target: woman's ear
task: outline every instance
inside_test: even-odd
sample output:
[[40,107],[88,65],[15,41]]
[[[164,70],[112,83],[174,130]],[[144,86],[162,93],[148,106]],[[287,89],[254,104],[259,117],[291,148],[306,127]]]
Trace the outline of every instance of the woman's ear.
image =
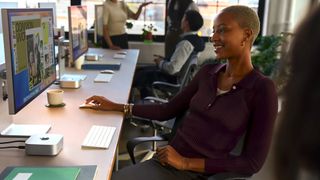
[[252,39],[253,37],[253,30],[248,28],[247,27],[244,31],[244,41],[247,41]]

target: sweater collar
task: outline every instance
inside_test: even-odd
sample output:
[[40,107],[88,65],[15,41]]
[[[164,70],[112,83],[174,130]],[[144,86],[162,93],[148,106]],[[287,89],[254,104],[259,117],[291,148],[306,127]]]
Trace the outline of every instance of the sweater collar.
[[[254,69],[252,71],[247,74],[244,78],[237,83],[235,85],[239,87],[250,89],[253,88],[255,82],[259,77],[263,77],[263,75],[258,71]],[[209,73],[217,77],[219,72],[222,71],[224,71],[226,68],[226,64],[219,64],[221,65],[216,65],[218,66],[209,72]]]

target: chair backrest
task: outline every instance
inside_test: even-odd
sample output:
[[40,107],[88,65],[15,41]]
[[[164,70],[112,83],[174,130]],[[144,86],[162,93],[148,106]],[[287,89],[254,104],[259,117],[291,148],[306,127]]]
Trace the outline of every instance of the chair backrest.
[[180,88],[179,91],[180,91],[191,81],[195,74],[196,68],[197,70],[198,57],[198,53],[192,53],[189,57],[186,62],[181,69],[180,73],[178,75],[178,83],[180,84]]

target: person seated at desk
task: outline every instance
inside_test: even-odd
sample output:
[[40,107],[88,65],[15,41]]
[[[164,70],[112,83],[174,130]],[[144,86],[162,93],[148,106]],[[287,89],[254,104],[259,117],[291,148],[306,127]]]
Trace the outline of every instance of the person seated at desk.
[[[275,87],[272,81],[253,68],[251,61],[251,51],[252,45],[258,34],[260,25],[258,17],[254,10],[245,6],[231,6],[224,9],[219,13],[214,21],[212,41],[218,59],[227,59],[226,64],[215,65],[211,64],[204,66],[196,75],[188,86],[167,103],[142,105],[124,104],[115,103],[101,96],[92,96],[85,101],[95,103],[94,109],[101,110],[124,111],[127,116],[133,115],[158,120],[166,120],[174,117],[183,112],[187,112],[175,135],[168,145],[158,148],[156,156],[152,159],[136,165],[127,167],[113,173],[112,180],[125,179],[161,179],[169,180],[204,179],[213,174],[221,172],[234,172],[252,174],[260,170],[267,156],[272,134],[274,122],[277,114],[277,97]],[[233,156],[229,154],[243,134],[247,134],[245,140],[246,145],[240,156]]]
[[104,3],[103,18],[104,22],[103,31],[104,36],[104,40],[101,45],[105,48],[109,48],[115,50],[126,49],[130,48],[128,46],[128,36],[125,31],[125,26],[127,18],[131,18],[137,20],[140,15],[142,11],[142,8],[152,3],[153,2],[145,2],[140,5],[136,13],[133,13],[125,3],[124,1],[112,0],[106,0]]
[[172,56],[168,58],[166,58],[156,55],[155,62],[156,66],[151,66],[143,67],[137,70],[133,82],[133,87],[138,89],[140,92],[140,97],[145,97],[151,94],[149,91],[151,84],[155,81],[163,81],[173,83],[177,83],[177,76],[187,61],[189,57],[200,52],[204,50],[205,44],[203,40],[197,35],[197,31],[203,26],[203,19],[200,13],[194,10],[188,10],[185,14],[181,22],[181,29],[183,30],[182,39],[177,45],[174,52]]

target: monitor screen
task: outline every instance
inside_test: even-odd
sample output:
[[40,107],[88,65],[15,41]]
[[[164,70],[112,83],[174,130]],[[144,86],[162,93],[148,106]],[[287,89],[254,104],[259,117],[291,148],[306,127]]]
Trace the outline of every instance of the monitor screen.
[[87,52],[88,48],[87,29],[87,7],[85,6],[70,6],[68,7],[69,27],[69,49],[71,63],[77,60],[80,56]]
[[2,17],[5,49],[5,61],[7,73],[7,82],[9,106],[9,114],[15,114],[36,97],[56,80],[56,62],[54,56],[53,25],[53,13],[52,9],[2,9]]

